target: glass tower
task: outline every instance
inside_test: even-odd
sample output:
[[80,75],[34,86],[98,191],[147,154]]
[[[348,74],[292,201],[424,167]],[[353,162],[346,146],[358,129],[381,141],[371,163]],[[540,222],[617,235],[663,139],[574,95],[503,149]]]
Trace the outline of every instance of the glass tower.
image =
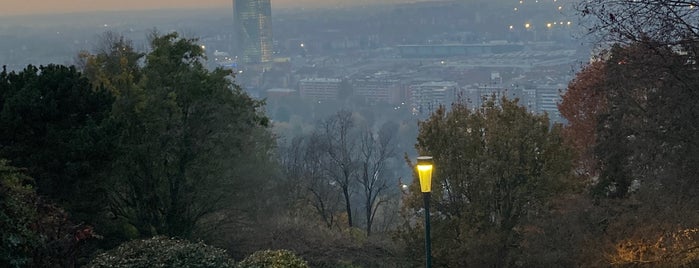
[[233,0],[234,14],[234,19],[237,35],[238,51],[242,53],[242,60],[246,63],[254,63],[269,62],[272,58],[272,32],[271,9],[271,4],[270,0]]

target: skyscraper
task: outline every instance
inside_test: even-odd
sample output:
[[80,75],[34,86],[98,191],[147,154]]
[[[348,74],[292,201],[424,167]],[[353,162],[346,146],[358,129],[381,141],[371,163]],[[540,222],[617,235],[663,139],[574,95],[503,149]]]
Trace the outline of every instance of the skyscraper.
[[234,14],[234,19],[236,30],[237,44],[238,50],[242,55],[242,61],[246,63],[256,63],[267,62],[272,59],[272,48],[273,50],[271,11],[271,4],[270,0],[233,0]]

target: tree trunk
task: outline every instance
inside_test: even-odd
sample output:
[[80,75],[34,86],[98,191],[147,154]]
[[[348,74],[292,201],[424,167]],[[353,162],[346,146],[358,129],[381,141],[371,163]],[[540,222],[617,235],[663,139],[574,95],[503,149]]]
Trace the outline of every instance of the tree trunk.
[[349,190],[348,186],[344,187],[343,188],[343,194],[345,198],[346,212],[347,213],[348,225],[350,228],[353,227],[352,213],[350,199]]

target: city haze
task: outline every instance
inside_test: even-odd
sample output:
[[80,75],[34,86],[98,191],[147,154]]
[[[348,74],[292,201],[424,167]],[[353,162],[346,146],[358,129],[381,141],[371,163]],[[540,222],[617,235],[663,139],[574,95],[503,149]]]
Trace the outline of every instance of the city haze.
[[[80,12],[103,11],[146,10],[156,9],[191,8],[211,8],[232,7],[232,0],[161,0],[145,1],[133,0],[111,1],[76,0],[54,1],[28,0],[4,0],[3,8],[0,12],[0,16],[36,14],[47,14]],[[333,0],[276,0],[272,2],[274,8],[306,8],[376,4],[416,2],[416,0],[357,0],[353,1]]]

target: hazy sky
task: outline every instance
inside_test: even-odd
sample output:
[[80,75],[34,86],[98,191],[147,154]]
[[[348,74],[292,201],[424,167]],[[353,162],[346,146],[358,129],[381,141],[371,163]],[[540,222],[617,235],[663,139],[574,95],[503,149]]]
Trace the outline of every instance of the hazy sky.
[[[90,11],[155,9],[180,8],[190,8],[197,7],[201,8],[220,7],[232,7],[232,0],[2,0],[2,7],[0,10],[0,16],[7,15],[16,15],[40,13],[60,13]],[[416,0],[272,0],[273,7],[283,7],[304,6],[341,4],[364,2],[412,2]]]

